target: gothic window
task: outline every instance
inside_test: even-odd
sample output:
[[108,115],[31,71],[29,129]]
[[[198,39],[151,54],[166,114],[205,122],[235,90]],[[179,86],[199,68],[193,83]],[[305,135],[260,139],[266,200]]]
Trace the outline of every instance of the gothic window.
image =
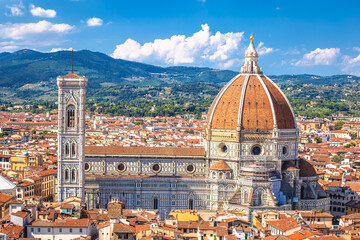
[[68,181],[69,179],[69,171],[67,168],[65,171],[65,181]]
[[194,200],[193,199],[189,199],[189,209],[194,209]]
[[249,202],[249,194],[247,190],[244,190],[242,196],[243,194],[242,203],[243,204],[245,204]]
[[69,105],[66,110],[66,124],[67,128],[75,128],[75,109],[74,105]]
[[71,151],[72,157],[75,157],[76,155],[76,147],[75,143],[72,143],[71,146]]
[[71,180],[74,181],[76,180],[76,170],[74,169],[73,168],[71,176]]
[[158,209],[159,207],[159,201],[157,197],[156,196],[153,200],[153,209]]
[[70,152],[69,145],[67,142],[65,145],[65,155],[68,156],[69,156]]
[[254,206],[260,206],[264,203],[262,203],[263,191],[261,189],[257,189],[255,192],[253,197],[254,201],[253,200]]

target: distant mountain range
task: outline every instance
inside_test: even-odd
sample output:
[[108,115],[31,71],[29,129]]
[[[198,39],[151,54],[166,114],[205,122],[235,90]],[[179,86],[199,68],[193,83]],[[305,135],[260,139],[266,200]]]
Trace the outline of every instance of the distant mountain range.
[[[80,75],[85,75],[89,80],[88,89],[90,94],[104,88],[108,90],[119,85],[150,86],[164,86],[176,84],[199,83],[207,83],[222,86],[238,73],[237,72],[226,70],[218,70],[209,68],[193,67],[162,67],[130,61],[115,59],[103,53],[86,50],[74,51],[74,70]],[[0,102],[32,100],[34,99],[47,100],[56,98],[56,77],[59,75],[66,75],[71,69],[71,60],[72,56],[70,51],[62,51],[51,53],[44,53],[26,49],[11,53],[5,52],[0,54]],[[268,76],[279,84],[311,84],[338,84],[359,83],[360,77],[344,75],[328,76],[327,77],[312,75],[282,75],[280,76]]]

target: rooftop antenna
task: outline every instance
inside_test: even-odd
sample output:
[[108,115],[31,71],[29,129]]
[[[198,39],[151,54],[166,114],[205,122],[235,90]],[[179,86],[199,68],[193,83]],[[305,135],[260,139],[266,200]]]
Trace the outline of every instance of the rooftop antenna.
[[71,73],[74,74],[74,49],[71,49]]
[[74,74],[73,63],[74,59],[73,48],[72,50],[72,74]]

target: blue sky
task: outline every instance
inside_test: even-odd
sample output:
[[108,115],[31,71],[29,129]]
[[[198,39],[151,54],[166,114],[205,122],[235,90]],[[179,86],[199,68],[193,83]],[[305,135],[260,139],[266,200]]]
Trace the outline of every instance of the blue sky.
[[190,66],[202,66],[239,71],[243,63],[244,52],[249,42],[249,37],[252,31],[255,38],[254,42],[260,54],[260,64],[265,74],[295,74],[304,73],[324,75],[341,74],[360,74],[360,1],[348,1],[344,2],[334,1],[275,1],[209,0],[155,1],[89,0],[0,0],[0,51],[16,51],[24,48],[35,49],[43,52],[74,48],[76,50],[86,49],[103,52],[113,57],[165,66],[181,65]]

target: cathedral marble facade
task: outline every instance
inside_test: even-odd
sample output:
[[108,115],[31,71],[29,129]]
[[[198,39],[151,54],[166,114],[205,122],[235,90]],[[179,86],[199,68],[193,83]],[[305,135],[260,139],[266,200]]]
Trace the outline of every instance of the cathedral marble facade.
[[[98,208],[105,208],[112,197],[117,197],[124,203],[126,208],[158,209],[163,219],[173,209],[233,209],[242,210],[247,213],[257,209],[297,209],[301,210],[320,209],[327,211],[329,206],[329,198],[317,182],[318,178],[314,169],[307,161],[298,158],[298,144],[299,134],[294,113],[286,97],[276,85],[262,73],[262,69],[258,65],[258,56],[252,40],[245,54],[245,63],[239,75],[235,76],[220,92],[214,101],[209,111],[206,129],[206,140],[204,148],[187,148],[115,147],[86,146],[84,154],[76,151],[74,156],[80,156],[69,159],[65,153],[67,138],[74,138],[66,129],[58,132],[63,142],[59,146],[59,172],[59,193],[63,191],[62,198],[82,193],[84,201],[89,209]],[[75,106],[75,125],[82,128],[84,119],[78,115],[76,102],[84,103],[85,94],[69,98],[68,102],[62,100],[58,118],[69,119],[65,110],[70,106]],[[74,132],[79,138],[74,139],[69,146],[74,142],[85,146],[82,129]],[[71,169],[79,169],[79,178],[72,179]],[[69,169],[70,173],[66,182],[64,169]],[[84,182],[79,184],[83,177]]]

